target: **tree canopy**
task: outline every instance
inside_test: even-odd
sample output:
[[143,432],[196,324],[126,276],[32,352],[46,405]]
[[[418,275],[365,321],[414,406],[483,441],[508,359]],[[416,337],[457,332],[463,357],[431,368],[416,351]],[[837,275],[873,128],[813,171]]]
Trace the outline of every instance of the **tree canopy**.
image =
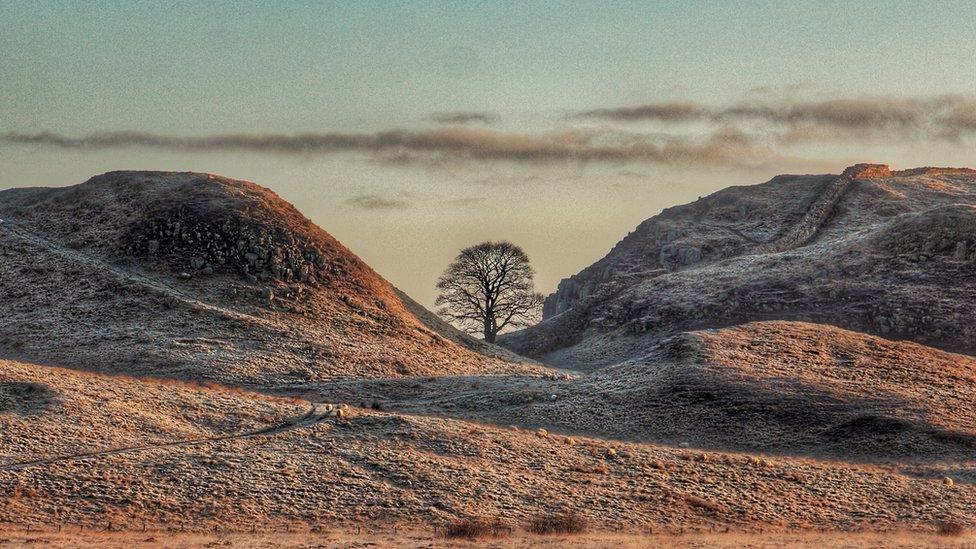
[[535,291],[533,279],[534,271],[525,252],[514,243],[504,242],[486,242],[463,249],[438,280],[437,287],[439,294],[436,301],[439,314],[461,328],[471,333],[481,333],[487,342],[494,342],[498,333],[509,327],[525,327],[538,321],[543,300],[542,294]]

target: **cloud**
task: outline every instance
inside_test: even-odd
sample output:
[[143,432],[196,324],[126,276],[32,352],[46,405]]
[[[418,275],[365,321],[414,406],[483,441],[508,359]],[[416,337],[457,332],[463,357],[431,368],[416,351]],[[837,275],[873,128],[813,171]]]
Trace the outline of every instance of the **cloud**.
[[452,112],[434,113],[429,118],[433,121],[442,124],[457,124],[480,123],[487,124],[494,123],[498,119],[497,115],[483,112],[465,112]]
[[360,195],[349,199],[345,201],[346,204],[352,206],[363,209],[370,210],[397,209],[409,206],[406,202],[399,200],[385,198],[374,194],[368,195]]
[[591,110],[578,113],[575,117],[623,121],[650,120],[664,123],[701,122],[726,125],[754,122],[765,123],[781,129],[770,132],[783,142],[794,142],[806,139],[834,139],[864,136],[881,132],[895,132],[902,137],[956,138],[965,133],[976,133],[976,101],[962,96],[947,95],[933,98],[845,98],[816,101],[783,100],[779,101],[759,100],[721,106],[690,102],[655,103],[641,106]]
[[759,119],[788,124],[810,123],[848,128],[870,129],[875,128],[904,128],[917,127],[923,124],[937,119],[940,112],[956,100],[947,98],[935,99],[837,99],[815,102],[803,102],[780,105],[761,104],[739,105],[717,112],[715,116],[722,119],[742,117]]
[[483,128],[448,127],[425,131],[397,130],[373,133],[310,133],[294,135],[274,134],[225,134],[201,137],[181,137],[139,132],[122,132],[104,133],[75,138],[52,133],[26,134],[9,133],[2,138],[7,142],[89,150],[140,147],[192,152],[243,151],[277,154],[325,154],[349,151],[376,153],[403,161],[419,161],[460,159],[492,161],[533,162],[575,161],[582,162],[634,162],[756,167],[785,160],[770,148],[754,144],[742,133],[730,128],[724,128],[701,139],[682,137],[626,133],[612,129],[582,130],[575,129],[539,134],[501,132]]
[[945,114],[941,121],[945,131],[945,136],[949,138],[957,138],[964,133],[976,133],[976,102],[965,104],[957,104]]
[[636,120],[649,119],[665,121],[684,121],[705,119],[711,116],[709,107],[691,102],[670,102],[668,103],[650,104],[633,107],[625,107],[605,109],[596,109],[577,113],[576,117],[583,118],[598,118],[616,120]]

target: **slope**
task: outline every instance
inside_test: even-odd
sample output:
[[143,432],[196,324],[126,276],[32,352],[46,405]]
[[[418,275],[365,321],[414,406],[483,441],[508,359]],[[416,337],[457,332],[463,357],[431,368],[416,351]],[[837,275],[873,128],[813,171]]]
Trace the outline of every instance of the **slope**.
[[971,357],[949,353],[911,342],[898,342],[819,324],[767,320],[724,329],[689,332],[668,338],[644,356],[601,369],[586,376],[549,379],[503,376],[492,378],[446,377],[418,386],[414,380],[347,380],[282,390],[280,394],[314,398],[329,395],[355,402],[379,402],[386,409],[557,430],[580,435],[706,448],[873,461],[928,462],[970,459],[976,444],[976,409],[969,394],[976,379],[976,362]]
[[[301,422],[306,406],[252,395],[88,374],[6,362],[0,387],[7,403],[12,393],[18,402],[0,409],[0,426],[17,435],[4,442],[0,476],[0,522],[43,523],[135,530],[144,526],[211,531],[215,526],[243,531],[292,523],[331,528],[342,525],[390,523],[425,528],[464,516],[495,516],[516,527],[533,515],[568,508],[586,517],[597,531],[732,525],[738,528],[816,527],[847,528],[926,527],[947,517],[969,522],[976,507],[976,490],[962,471],[952,472],[961,482],[949,489],[942,480],[944,468],[906,472],[883,467],[700,451],[526,432],[442,418],[422,417],[351,408],[343,419],[323,413]],[[113,426],[128,415],[118,410],[135,412],[149,436],[133,435],[123,424],[113,436]],[[93,454],[95,450],[136,443],[144,447]],[[26,398],[17,384],[44,385]],[[19,440],[29,441],[32,430],[49,440],[17,446]],[[267,426],[272,429],[250,436],[225,436]],[[51,459],[35,462],[42,447]],[[285,417],[284,428],[273,429]]]

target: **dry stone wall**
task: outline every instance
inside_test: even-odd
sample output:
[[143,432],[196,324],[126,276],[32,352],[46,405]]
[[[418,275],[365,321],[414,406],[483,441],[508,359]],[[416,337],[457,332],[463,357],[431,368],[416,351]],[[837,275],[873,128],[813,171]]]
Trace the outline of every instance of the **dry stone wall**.
[[240,217],[229,215],[222,217],[202,216],[182,207],[154,215],[134,226],[126,239],[126,250],[128,254],[160,260],[182,276],[205,276],[219,272],[239,274],[252,282],[274,280],[289,283],[295,282],[316,285],[325,283],[334,276],[341,274],[341,266],[327,261],[323,253],[313,245],[286,231],[250,223]]

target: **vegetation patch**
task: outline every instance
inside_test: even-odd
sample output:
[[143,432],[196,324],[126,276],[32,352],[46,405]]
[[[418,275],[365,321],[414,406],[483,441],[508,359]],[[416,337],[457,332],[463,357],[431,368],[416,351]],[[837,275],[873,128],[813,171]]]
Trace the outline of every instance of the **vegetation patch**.
[[527,525],[526,530],[532,533],[542,535],[571,534],[581,534],[588,530],[588,521],[580,515],[574,512],[568,511],[558,513],[538,515],[532,518]]

